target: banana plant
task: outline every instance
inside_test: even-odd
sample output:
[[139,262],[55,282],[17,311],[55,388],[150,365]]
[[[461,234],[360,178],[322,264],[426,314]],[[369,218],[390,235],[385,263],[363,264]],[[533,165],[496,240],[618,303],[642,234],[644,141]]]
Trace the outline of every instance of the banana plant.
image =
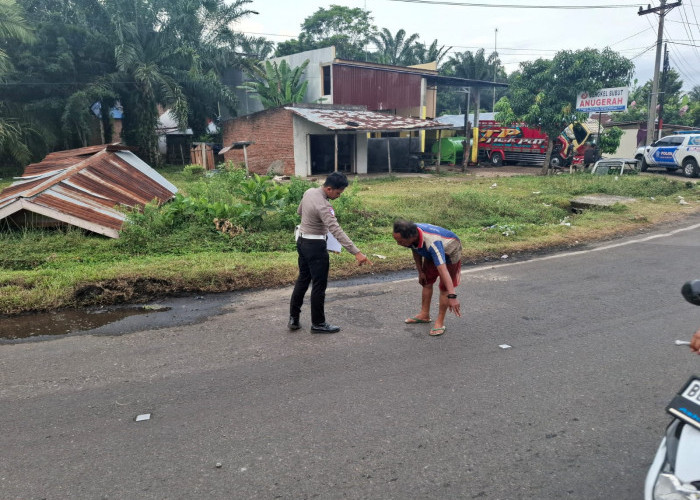
[[275,62],[265,61],[251,68],[253,80],[246,82],[239,87],[256,95],[266,109],[288,104],[303,102],[309,81],[301,80],[310,61],[306,60],[298,67],[291,68],[286,61],[282,60],[279,64]]

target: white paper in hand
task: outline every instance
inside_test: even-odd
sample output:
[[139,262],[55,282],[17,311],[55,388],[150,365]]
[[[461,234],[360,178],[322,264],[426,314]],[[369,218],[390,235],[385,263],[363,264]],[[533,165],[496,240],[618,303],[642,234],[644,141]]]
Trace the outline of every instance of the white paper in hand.
[[342,246],[334,236],[329,232],[328,231],[327,238],[327,248],[328,252],[341,253],[342,247]]

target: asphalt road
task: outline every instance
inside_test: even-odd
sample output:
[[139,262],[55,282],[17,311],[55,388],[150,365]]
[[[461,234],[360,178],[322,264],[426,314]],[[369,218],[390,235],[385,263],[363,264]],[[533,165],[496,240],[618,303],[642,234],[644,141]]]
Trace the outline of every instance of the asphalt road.
[[[444,337],[428,337],[429,325],[403,325],[403,319],[418,311],[419,289],[416,280],[336,283],[328,291],[327,316],[344,327],[338,335],[310,335],[306,306],[301,331],[286,331],[289,288],[230,295],[222,311],[192,323],[114,335],[95,333],[0,345],[0,499],[380,498],[385,499],[641,499],[644,476],[668,420],[663,408],[691,373],[700,373],[700,359],[673,341],[688,338],[700,324],[700,310],[683,302],[679,292],[682,282],[699,276],[700,224],[694,225],[612,242],[583,251],[515,262],[465,268],[459,292],[464,317],[449,317]],[[151,420],[135,422],[137,415],[148,413]]]

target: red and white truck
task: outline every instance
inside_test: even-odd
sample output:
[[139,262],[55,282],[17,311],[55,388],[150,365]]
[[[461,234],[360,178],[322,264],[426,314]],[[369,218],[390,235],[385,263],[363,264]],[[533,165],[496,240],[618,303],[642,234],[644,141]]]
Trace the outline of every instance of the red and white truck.
[[[548,136],[540,129],[520,124],[505,126],[494,120],[480,120],[478,129],[479,139],[477,153],[477,161],[489,162],[492,166],[500,166],[506,163],[515,163],[523,165],[543,165],[548,145]],[[576,164],[580,164],[585,162],[586,151],[595,147],[597,140],[597,134],[593,133],[585,124],[575,123],[568,126],[556,139],[550,159],[550,166],[555,167],[565,166],[569,160]],[[573,159],[567,157],[569,153],[573,153]]]
[[506,163],[512,163],[538,165],[543,165],[548,145],[548,139],[546,134],[538,129],[519,124],[505,126],[494,120],[480,120],[478,131],[479,136],[477,161],[486,161],[495,166],[500,166]]

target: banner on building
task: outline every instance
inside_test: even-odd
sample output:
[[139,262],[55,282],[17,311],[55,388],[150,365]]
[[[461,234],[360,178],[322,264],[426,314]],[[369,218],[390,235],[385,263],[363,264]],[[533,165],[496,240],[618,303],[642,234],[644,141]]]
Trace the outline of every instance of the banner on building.
[[590,94],[584,91],[578,94],[576,104],[576,110],[583,112],[609,112],[616,111],[618,112],[627,110],[628,95],[629,91],[627,87],[620,87],[618,88],[609,88],[600,90],[594,94]]

